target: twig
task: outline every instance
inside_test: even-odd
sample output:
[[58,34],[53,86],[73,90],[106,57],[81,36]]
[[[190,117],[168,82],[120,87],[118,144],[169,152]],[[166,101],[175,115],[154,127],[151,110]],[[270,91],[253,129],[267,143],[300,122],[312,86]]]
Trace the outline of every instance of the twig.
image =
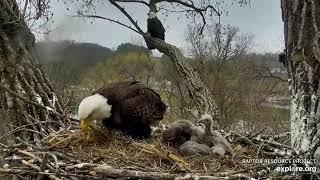
[[166,173],[150,172],[145,172],[132,170],[116,169],[112,168],[111,166],[105,165],[101,165],[94,168],[94,169],[97,173],[98,174],[104,176],[102,177],[115,178],[123,178],[128,177],[126,178],[141,179],[160,180],[171,180],[173,179],[178,175]]
[[[40,168],[40,172],[44,172],[47,164],[48,158],[48,153],[45,153],[43,158],[42,161]],[[37,180],[42,180],[44,176],[43,174],[39,174],[37,178]]]
[[38,103],[32,101],[27,99],[24,97],[23,97],[17,93],[6,87],[1,83],[0,84],[0,88],[6,91],[17,98],[25,102],[26,103],[28,103],[40,108],[45,109],[47,109],[47,107]]
[[22,14],[22,18],[24,19],[26,14],[26,12],[28,5],[29,0],[25,0],[25,2]]
[[250,134],[252,133],[248,134],[251,136],[248,137],[252,138],[257,136],[266,130],[266,128],[262,128],[262,129],[258,131],[252,135]]
[[36,160],[41,163],[42,163],[42,159],[35,155],[29,152],[21,150],[18,149],[17,152],[24,155],[31,157],[31,158]]
[[[36,160],[41,163],[43,163],[43,160],[39,157],[29,152],[21,150],[17,150],[18,153],[23,154],[30,157],[35,160]],[[51,165],[47,163],[45,163],[48,168],[54,171],[55,170],[52,165]]]
[[148,6],[150,5],[146,2],[141,0],[115,0],[113,1],[120,2],[126,2],[139,3],[143,4],[147,6]]
[[116,23],[130,29],[135,32],[139,34],[143,35],[143,32],[140,32],[126,24],[122,23],[119,21],[109,18],[101,16],[95,15],[79,15],[77,16],[71,16],[74,17],[81,17],[90,18],[101,19],[108,20],[108,21]]
[[8,88],[1,83],[0,84],[0,88],[12,95],[21,100],[24,101],[24,102],[40,108],[44,109],[48,111],[50,111],[62,117],[66,117],[64,116],[53,109],[53,108],[46,106],[40,104],[32,101],[23,97],[17,93]]
[[283,144],[276,142],[271,141],[269,140],[265,140],[257,138],[252,139],[255,141],[262,142],[266,144],[270,144],[268,145],[278,148],[284,148],[292,150],[294,150],[293,147]]
[[[0,140],[12,134],[21,130],[24,130],[33,132],[44,135],[44,134],[40,132],[36,132],[35,130],[27,129],[23,129],[28,126],[32,126],[32,124],[25,124],[27,125],[23,125],[16,128],[6,133],[1,136],[0,135]],[[46,122],[36,122],[33,124],[44,123],[48,123]]]
[[[22,174],[37,175],[41,174],[50,176],[51,175],[57,175],[53,173],[41,172],[28,170],[20,169],[14,169],[4,168],[0,168],[0,174]],[[88,175],[83,175],[67,173],[59,173],[58,175],[66,177],[77,177],[85,179],[90,179],[97,178],[96,176]]]
[[135,22],[133,19],[126,10],[113,0],[109,0],[109,2],[120,10],[128,19],[136,28],[138,32],[141,32],[138,34],[144,34],[143,30],[140,28],[136,20]]
[[79,169],[87,167],[97,167],[97,165],[96,164],[86,163],[78,163],[80,164],[76,164],[71,166],[67,166],[65,169],[67,170],[74,169],[78,168]]
[[40,148],[31,144],[27,142],[26,142],[19,137],[16,137],[17,141],[22,144],[28,147],[30,147],[34,149],[40,149]]
[[[41,174],[41,168],[40,167],[30,163],[24,160],[20,161],[23,162],[21,163],[32,168],[40,172],[38,173]],[[54,175],[50,174],[52,175],[49,175],[49,179],[50,178],[54,180],[63,180],[59,178]]]
[[193,174],[186,174],[188,175],[176,177],[175,180],[191,180],[195,179],[208,180],[213,180],[230,179],[228,180],[233,179],[237,180],[240,179],[250,179],[252,178],[244,174],[236,174],[228,176],[204,176]]
[[257,136],[263,139],[269,139],[278,140],[283,138],[286,137],[290,136],[291,133],[290,132],[286,132],[278,135],[270,135],[260,134]]

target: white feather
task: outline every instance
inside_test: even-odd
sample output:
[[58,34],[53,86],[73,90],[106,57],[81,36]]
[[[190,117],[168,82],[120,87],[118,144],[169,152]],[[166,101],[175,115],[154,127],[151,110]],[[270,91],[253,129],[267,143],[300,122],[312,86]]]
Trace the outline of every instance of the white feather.
[[105,118],[109,118],[111,115],[111,111],[112,105],[109,105],[107,102],[107,98],[103,97],[102,95],[96,94],[95,95],[89,96],[82,100],[79,106],[78,113],[80,119],[85,119],[89,117],[89,115],[92,120],[102,120]]
[[148,19],[152,19],[156,17],[156,13],[151,11],[147,13],[148,17]]
[[208,119],[209,120],[213,120],[212,116],[206,113],[202,115],[201,120]]

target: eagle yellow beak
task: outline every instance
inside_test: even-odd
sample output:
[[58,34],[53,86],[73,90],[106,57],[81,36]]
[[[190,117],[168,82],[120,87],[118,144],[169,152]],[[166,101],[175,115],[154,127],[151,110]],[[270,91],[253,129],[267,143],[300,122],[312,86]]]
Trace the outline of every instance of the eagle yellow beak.
[[90,120],[88,119],[81,119],[80,122],[80,129],[83,131],[87,131],[91,129],[90,126]]

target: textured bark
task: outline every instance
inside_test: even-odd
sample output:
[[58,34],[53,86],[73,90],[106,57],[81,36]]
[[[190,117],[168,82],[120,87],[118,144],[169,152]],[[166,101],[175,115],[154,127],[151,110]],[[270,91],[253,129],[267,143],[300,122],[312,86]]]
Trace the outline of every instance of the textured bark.
[[308,156],[313,156],[319,145],[320,139],[320,108],[319,104],[320,94],[319,84],[320,74],[320,23],[320,4],[318,0],[281,0],[282,16],[284,24],[284,31],[286,50],[286,54],[287,68],[289,76],[289,89],[292,95],[291,108],[291,142],[294,148],[300,152],[308,151]]
[[[0,116],[7,115],[0,119],[1,126],[9,127],[2,130],[2,134],[10,130],[15,129],[14,136],[26,140],[33,140],[38,143],[42,133],[46,134],[55,128],[63,125],[62,119],[58,114],[63,112],[52,88],[46,75],[37,63],[33,50],[35,41],[34,35],[30,31],[21,17],[16,1],[8,0],[0,0],[0,109],[2,113]],[[30,130],[39,132],[41,133],[30,133]],[[23,125],[25,128],[14,129]]]
[[192,99],[196,102],[199,114],[200,115],[204,113],[210,113],[215,120],[219,121],[220,116],[218,108],[209,89],[206,86],[201,79],[198,73],[191,67],[188,64],[180,49],[163,41],[159,39],[154,38],[150,38],[145,35],[145,37],[153,43],[158,50],[168,56],[175,65],[178,72],[184,81],[185,84]]

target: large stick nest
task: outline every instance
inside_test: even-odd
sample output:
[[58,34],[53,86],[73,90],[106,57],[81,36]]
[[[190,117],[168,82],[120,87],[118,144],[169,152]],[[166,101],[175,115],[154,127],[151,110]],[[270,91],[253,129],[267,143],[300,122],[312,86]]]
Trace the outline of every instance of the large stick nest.
[[196,157],[186,157],[180,156],[178,151],[162,143],[158,134],[152,138],[144,141],[133,140],[119,132],[111,131],[107,137],[94,134],[89,135],[80,131],[75,124],[67,129],[61,130],[42,139],[41,147],[34,145],[29,142],[11,145],[3,145],[2,157],[5,162],[0,170],[1,174],[9,175],[24,179],[40,179],[45,176],[51,179],[96,179],[117,178],[150,179],[214,179],[227,178],[233,179],[255,177],[267,177],[285,175],[277,173],[273,170],[280,164],[251,163],[245,163],[251,160],[253,161],[258,159],[293,158],[293,152],[289,146],[276,142],[274,139],[280,140],[288,137],[288,133],[278,136],[272,136],[262,135],[257,133],[252,135],[242,136],[232,133],[224,134],[233,145],[234,150],[234,154],[223,157],[200,156]]

